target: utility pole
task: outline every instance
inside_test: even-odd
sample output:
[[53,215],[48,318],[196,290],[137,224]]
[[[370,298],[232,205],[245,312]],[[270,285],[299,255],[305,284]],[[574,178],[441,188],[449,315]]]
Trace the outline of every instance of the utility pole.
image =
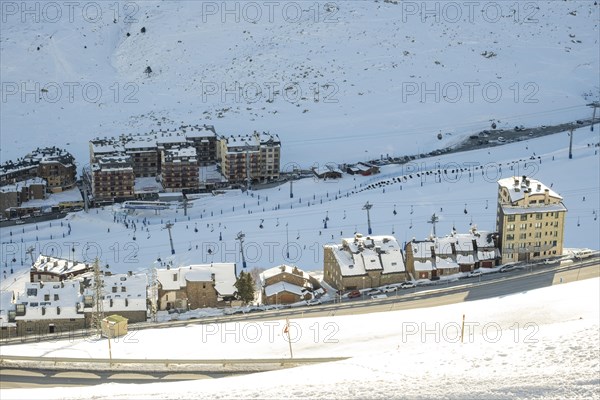
[[173,224],[169,222],[167,222],[165,226],[166,229],[168,230],[170,243],[171,251],[171,255],[175,254],[175,252],[172,238],[171,229],[173,226]]
[[251,182],[250,173],[250,163],[249,152],[247,148],[246,150],[246,189],[247,191],[250,190],[250,180]]
[[570,135],[569,152],[569,159],[572,159],[572,152],[573,134],[574,130],[572,127],[570,130],[569,137]]
[[289,235],[288,224],[286,221],[286,257],[288,260],[288,262],[290,257],[289,254]]
[[32,265],[32,267],[35,262],[33,257],[33,253],[35,249],[33,248],[35,247],[31,246],[27,249],[26,253],[30,255]]
[[589,104],[586,105],[593,108],[593,113],[592,120],[590,128],[590,131],[594,132],[594,125],[596,113],[596,109],[600,107],[600,102],[597,101]]
[[432,224],[433,226],[433,236],[436,237],[437,237],[436,232],[436,223],[439,222],[439,217],[437,217],[435,213],[430,217],[432,218],[428,221],[427,222]]
[[92,315],[91,324],[91,328],[94,329],[97,335],[101,335],[101,325],[104,318],[103,303],[103,277],[101,268],[98,261],[97,257],[93,265],[93,272],[94,280],[93,285],[94,301],[94,305]]
[[188,217],[187,216],[187,212],[188,204],[187,196],[186,198],[184,194],[183,204],[184,210],[184,216]]
[[293,198],[293,175],[290,180],[290,198]]
[[374,206],[371,204],[369,204],[368,200],[367,202],[363,207],[362,209],[367,211],[368,227],[368,234],[371,235],[372,233],[370,217],[370,209]]
[[243,249],[243,243],[245,236],[245,234],[241,231],[237,234],[236,241],[237,239],[240,243],[240,248],[242,260],[242,265],[245,270],[247,266],[246,264],[245,257]]

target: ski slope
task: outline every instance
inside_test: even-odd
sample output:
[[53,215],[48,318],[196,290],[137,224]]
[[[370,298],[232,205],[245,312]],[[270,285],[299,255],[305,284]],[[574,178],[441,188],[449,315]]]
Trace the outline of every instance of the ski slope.
[[[14,159],[37,147],[58,145],[71,151],[82,167],[89,162],[88,141],[95,136],[113,136],[198,123],[212,123],[220,134],[241,134],[256,130],[277,133],[283,142],[282,166],[294,162],[306,167],[313,163],[344,162],[426,152],[456,143],[461,137],[488,128],[493,120],[502,128],[546,125],[591,117],[591,109],[585,105],[600,98],[598,39],[600,7],[589,1],[494,2],[469,6],[459,2],[401,2],[397,4],[375,0],[330,3],[277,2],[272,10],[259,1],[226,3],[188,1],[102,2],[93,7],[38,4],[38,12],[26,14],[25,3],[12,2],[3,6],[0,44],[2,81],[1,160]],[[153,72],[149,75],[143,73],[149,65]],[[52,7],[59,7],[60,18]]]
[[[329,243],[341,243],[341,237],[352,237],[355,232],[367,233],[367,215],[361,208],[368,201],[372,204],[371,217],[373,234],[393,234],[402,243],[413,238],[423,239],[431,235],[432,225],[427,223],[433,213],[440,217],[436,229],[439,236],[450,233],[453,227],[460,232],[467,232],[472,225],[487,231],[495,229],[497,190],[497,180],[504,177],[526,175],[542,181],[563,196],[567,211],[564,237],[566,248],[600,248],[600,154],[600,138],[597,131],[591,132],[587,126],[574,132],[573,160],[568,158],[568,137],[567,132],[486,149],[417,160],[409,164],[384,166],[380,174],[368,177],[344,175],[342,179],[325,181],[307,178],[293,182],[293,198],[289,197],[290,185],[244,193],[236,191],[191,201],[186,219],[183,209],[174,207],[157,213],[149,210],[126,214],[119,204],[70,214],[65,220],[15,226],[0,231],[3,270],[7,275],[2,287],[14,283],[12,277],[29,269],[28,248],[34,247],[33,258],[40,253],[91,262],[97,257],[114,272],[143,271],[169,263],[175,266],[215,262],[236,262],[240,271],[242,266],[238,233],[245,233],[244,250],[248,268],[269,268],[282,263],[295,264],[309,272],[323,269],[322,245]],[[165,228],[166,221],[171,221],[175,254],[171,254],[168,232]],[[425,172],[445,169],[441,182]],[[328,218],[326,230],[323,221]]]

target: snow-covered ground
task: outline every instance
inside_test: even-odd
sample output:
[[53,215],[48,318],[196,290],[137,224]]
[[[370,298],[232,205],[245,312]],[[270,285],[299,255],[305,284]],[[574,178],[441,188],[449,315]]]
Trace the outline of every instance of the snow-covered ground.
[[[384,312],[363,315],[314,318],[292,320],[290,331],[295,357],[318,357],[347,356],[352,358],[345,361],[238,377],[188,382],[129,385],[110,384],[92,388],[69,388],[2,391],[2,399],[33,398],[264,398],[438,398],[540,398],[544,399],[575,398],[597,398],[599,381],[600,279],[594,278],[496,298],[423,309]],[[285,321],[237,323],[141,331],[127,340],[116,341],[112,347],[113,357],[220,358],[270,358],[289,357],[289,346],[282,331]],[[3,354],[75,357],[107,357],[106,341],[93,342],[77,340],[3,347]],[[466,318],[464,344],[460,339],[460,328],[463,314]],[[166,346],[165,338],[178,338]]]
[[[385,166],[380,174],[370,177],[344,175],[343,179],[322,181],[309,178],[293,183],[294,199],[289,198],[289,185],[247,193],[237,192],[194,200],[186,220],[181,209],[162,210],[158,216],[151,210],[128,216],[128,228],[123,224],[119,206],[70,214],[65,220],[15,226],[0,230],[2,245],[2,267],[7,276],[2,282],[3,290],[22,271],[28,271],[30,260],[27,249],[34,246],[34,259],[39,252],[89,262],[97,256],[115,272],[144,270],[170,261],[176,266],[195,263],[236,262],[241,269],[240,246],[235,239],[239,231],[246,233],[244,248],[248,267],[269,268],[282,263],[295,264],[305,271],[323,270],[322,244],[340,243],[341,237],[351,237],[355,231],[367,233],[367,219],[362,207],[368,200],[372,205],[371,218],[374,234],[394,234],[400,242],[425,238],[431,233],[431,224],[426,223],[434,212],[439,216],[438,235],[449,233],[454,226],[459,232],[466,232],[472,223],[482,230],[495,230],[497,178],[526,174],[540,180],[562,195],[568,211],[565,232],[565,247],[600,249],[600,152],[598,132],[583,128],[575,131],[573,159],[568,160],[568,133],[564,133],[487,149],[420,160],[401,166]],[[416,171],[446,169],[440,184],[432,175],[416,176]],[[405,175],[407,181],[368,189],[369,185]],[[171,256],[168,233],[164,226],[167,221],[173,222],[172,234],[176,253]],[[328,227],[324,230],[323,219],[329,216]],[[285,253],[288,240],[290,257]],[[451,172],[459,167],[464,171]],[[149,225],[142,225],[145,218]]]
[[[88,142],[94,136],[113,136],[198,123],[214,124],[220,134],[239,134],[260,130],[278,134],[283,141],[282,164],[295,162],[304,166],[394,155],[412,154],[450,145],[463,136],[489,127],[493,119],[502,127],[545,125],[591,117],[590,101],[599,100],[599,7],[592,1],[478,2],[400,2],[396,4],[376,0],[334,2],[220,2],[187,0],[72,4],[67,2],[36,3],[30,7],[24,2],[6,2],[3,7],[0,41],[2,83],[1,160],[14,159],[39,146],[61,146],[73,153],[81,167],[89,163]],[[149,65],[153,72],[148,77],[144,72]]]

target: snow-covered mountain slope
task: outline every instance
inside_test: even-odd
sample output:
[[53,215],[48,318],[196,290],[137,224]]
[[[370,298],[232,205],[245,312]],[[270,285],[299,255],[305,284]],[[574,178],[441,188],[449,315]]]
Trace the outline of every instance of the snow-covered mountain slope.
[[[331,3],[278,2],[270,7],[260,2],[224,2],[166,1],[103,3],[87,6],[32,4],[33,13],[26,13],[26,3],[3,4],[0,47],[2,84],[1,159],[16,158],[41,145],[59,145],[71,150],[82,166],[88,163],[87,141],[95,136],[147,131],[151,128],[177,126],[181,123],[212,123],[220,133],[235,134],[261,130],[279,134],[283,142],[282,161],[307,165],[313,162],[348,161],[385,154],[400,155],[451,145],[459,136],[489,127],[491,119],[501,127],[553,123],[591,116],[591,110],[585,104],[598,99],[599,85],[598,23],[600,8],[591,1],[559,1],[516,3],[401,2],[397,4],[371,0]],[[437,132],[452,133],[439,142]],[[152,74],[143,73],[149,65]]]
[[[381,399],[396,398],[475,398],[498,399],[527,398],[550,399],[572,398],[583,399],[596,398],[598,392],[599,300],[599,279],[588,279],[486,300],[481,300],[438,307],[350,316],[333,316],[292,320],[290,331],[295,357],[353,357],[344,361],[227,378],[139,385],[108,384],[91,388],[16,389],[2,391],[2,399],[39,398],[137,398],[333,398]],[[289,357],[288,344],[282,331],[285,321],[237,322],[224,325],[193,325],[177,328],[141,331],[127,340],[116,340],[112,347],[113,358],[126,358],[285,358]],[[106,341],[61,341],[4,347],[4,353],[52,357],[107,357]],[[461,344],[460,325],[465,314],[465,337]]]

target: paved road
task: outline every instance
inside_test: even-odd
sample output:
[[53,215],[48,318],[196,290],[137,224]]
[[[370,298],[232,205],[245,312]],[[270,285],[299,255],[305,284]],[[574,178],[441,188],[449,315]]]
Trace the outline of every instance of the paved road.
[[138,373],[93,371],[95,372],[81,371],[32,370],[24,369],[2,368],[0,371],[0,389],[54,387],[59,386],[63,387],[68,386],[91,386],[109,382],[118,383],[149,383],[169,381],[180,381],[189,380],[210,379],[238,375],[234,372],[222,373],[217,373],[213,372],[205,374],[197,373]]
[[[281,311],[242,316],[234,320],[268,320],[279,319],[283,316],[293,316],[293,318],[358,314],[418,308],[424,308],[507,295],[574,281],[600,277],[600,261],[595,257],[570,266],[541,269],[536,271],[526,271],[491,275],[483,278],[465,285],[462,280],[458,286],[437,288],[417,288],[411,293],[401,292],[385,299],[370,300]],[[133,383],[170,379],[176,380],[215,378],[232,374],[228,372],[194,373],[190,374],[170,373],[158,373],[114,372],[93,372],[74,371],[64,372],[36,370],[1,369],[0,374],[0,388],[48,386],[81,385],[91,385],[115,381]],[[239,361],[251,364],[253,360],[241,360]],[[198,321],[188,321],[184,324],[200,323]]]

